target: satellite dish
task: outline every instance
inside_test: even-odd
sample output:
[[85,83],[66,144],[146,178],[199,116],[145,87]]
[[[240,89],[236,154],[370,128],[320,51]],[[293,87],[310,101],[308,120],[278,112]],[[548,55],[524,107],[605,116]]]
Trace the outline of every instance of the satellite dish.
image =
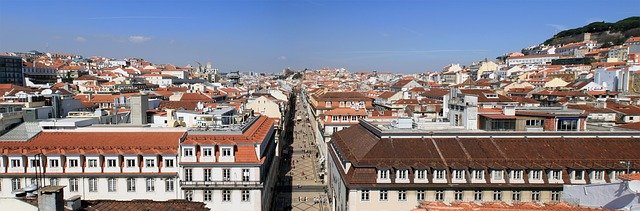
[[50,89],[46,89],[42,90],[41,94],[44,95],[49,95],[53,93],[54,92]]
[[35,184],[31,184],[27,186],[24,189],[25,192],[32,192],[38,189],[38,186]]
[[628,181],[627,186],[629,190],[636,193],[640,193],[640,180],[630,180],[632,181]]

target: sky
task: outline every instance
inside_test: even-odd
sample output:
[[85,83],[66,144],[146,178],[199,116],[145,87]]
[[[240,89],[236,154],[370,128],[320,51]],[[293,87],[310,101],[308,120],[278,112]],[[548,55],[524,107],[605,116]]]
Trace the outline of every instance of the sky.
[[0,0],[0,52],[10,52],[34,50],[116,58],[143,58],[155,63],[169,63],[181,66],[191,64],[211,62],[223,72],[234,71],[278,72],[285,68],[299,69],[336,68],[344,67],[352,71],[369,71],[411,73],[441,70],[443,66],[452,63],[468,64],[474,61],[493,59],[502,54],[540,43],[562,30],[582,26],[595,21],[614,22],[627,17],[640,15],[640,0],[561,0],[518,1],[512,0],[463,1],[374,1],[370,0],[348,1],[284,0],[269,1],[141,0],[130,1],[116,0],[106,1]]

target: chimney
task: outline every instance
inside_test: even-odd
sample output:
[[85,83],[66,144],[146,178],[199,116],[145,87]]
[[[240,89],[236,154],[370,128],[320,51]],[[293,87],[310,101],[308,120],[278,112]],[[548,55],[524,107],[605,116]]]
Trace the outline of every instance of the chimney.
[[38,204],[38,211],[64,211],[64,205],[65,203],[63,195],[63,190],[64,186],[47,186],[39,189]]

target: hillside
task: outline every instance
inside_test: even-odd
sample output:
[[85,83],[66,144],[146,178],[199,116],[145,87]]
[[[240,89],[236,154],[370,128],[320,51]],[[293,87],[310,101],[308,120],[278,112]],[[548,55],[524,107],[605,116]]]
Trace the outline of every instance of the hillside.
[[583,41],[585,33],[589,33],[590,38],[604,44],[605,47],[609,46],[622,44],[627,38],[634,36],[640,36],[640,17],[634,16],[612,23],[604,22],[594,22],[582,27],[565,30],[558,33],[551,38],[545,41],[543,44],[548,45],[558,45]]

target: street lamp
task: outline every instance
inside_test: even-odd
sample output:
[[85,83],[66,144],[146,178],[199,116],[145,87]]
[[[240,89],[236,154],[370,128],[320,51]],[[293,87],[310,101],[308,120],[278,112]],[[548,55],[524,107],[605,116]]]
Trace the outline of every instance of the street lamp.
[[626,174],[629,174],[630,173],[630,169],[631,161],[619,161],[620,164],[626,165]]

